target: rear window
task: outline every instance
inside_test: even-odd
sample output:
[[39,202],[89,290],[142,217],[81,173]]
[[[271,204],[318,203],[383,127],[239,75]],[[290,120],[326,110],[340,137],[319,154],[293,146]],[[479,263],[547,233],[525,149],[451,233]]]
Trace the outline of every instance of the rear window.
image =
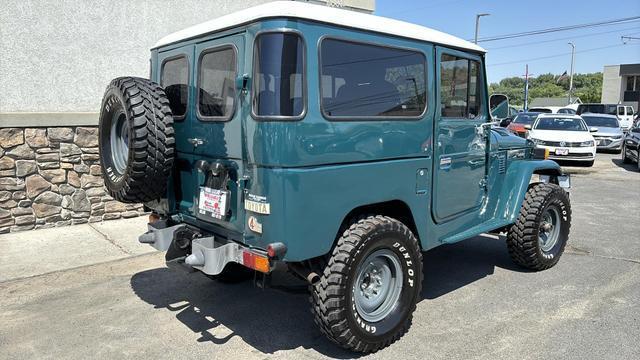
[[207,120],[229,120],[234,113],[235,99],[236,56],[235,51],[232,47],[225,47],[223,48],[208,50],[201,56],[198,77],[198,110],[200,118]]
[[613,115],[617,115],[617,105],[595,104],[583,104],[579,105],[576,114],[580,115],[584,113],[596,113]]
[[519,124],[528,125],[532,124],[538,115],[536,113],[535,115],[529,114],[520,114],[516,116],[516,117],[513,121],[513,123]]
[[587,125],[591,127],[608,127],[615,128],[619,127],[619,124],[617,119],[613,118],[603,117],[585,116],[583,118]]
[[404,118],[421,116],[426,108],[426,60],[423,54],[415,51],[333,39],[324,39],[321,45],[321,79],[322,111],[327,118],[360,118],[393,117]]
[[544,108],[530,108],[529,111],[531,111],[541,113],[551,113],[554,112],[550,109]]
[[303,116],[305,107],[304,50],[304,44],[302,39],[297,33],[289,32],[281,33],[275,32],[259,34],[255,41],[254,56],[253,115],[257,118],[270,119],[284,119],[288,118],[295,119]]
[[186,56],[182,56],[166,60],[163,64],[161,75],[161,85],[165,90],[174,118],[178,120],[184,118],[187,110],[188,98],[189,66]]

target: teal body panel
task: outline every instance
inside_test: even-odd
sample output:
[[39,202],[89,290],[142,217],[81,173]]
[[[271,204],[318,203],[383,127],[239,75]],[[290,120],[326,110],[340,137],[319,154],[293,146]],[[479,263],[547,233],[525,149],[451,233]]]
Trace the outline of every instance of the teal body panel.
[[[508,149],[529,149],[526,141],[517,137],[492,133],[481,148],[470,149],[469,144],[478,138],[469,132],[488,120],[488,116],[464,123],[467,119],[440,121],[437,94],[437,53],[445,51],[484,62],[482,55],[441,48],[434,44],[298,20],[270,19],[152,50],[151,59],[151,78],[160,83],[160,67],[164,59],[183,54],[190,58],[189,104],[185,120],[176,122],[177,158],[167,196],[171,213],[183,221],[250,246],[264,249],[270,243],[281,242],[288,246],[284,261],[300,261],[326,254],[331,248],[345,218],[353,209],[372,204],[395,201],[404,203],[410,210],[422,248],[426,250],[441,244],[458,241],[512,223],[517,215],[532,173],[541,169],[560,169],[554,162],[509,158],[504,164],[505,172],[500,172],[500,156],[507,156]],[[320,114],[319,43],[326,37],[344,39],[414,50],[423,54],[427,62],[427,109],[420,119],[329,121]],[[254,38],[261,32],[285,29],[300,33],[305,42],[307,99],[305,117],[300,120],[262,121],[251,117],[251,94],[238,87],[235,114],[228,122],[204,122],[196,115],[197,63],[200,52],[214,46],[234,45],[237,49],[237,83],[241,85],[244,74],[250,90]],[[231,216],[225,220],[205,219],[198,216],[196,205],[199,188],[205,184],[205,175],[195,168],[199,160],[222,163],[230,169]],[[250,195],[264,197],[271,210],[268,215],[245,210],[243,201]],[[435,153],[434,142],[455,131],[457,126],[462,129],[461,135],[448,138],[453,150],[448,153]],[[442,156],[459,156],[459,165],[449,172],[439,173]],[[434,204],[445,210],[459,205],[461,201],[466,203],[462,209],[440,217],[434,215]],[[250,216],[262,224],[262,233],[252,232],[246,223]],[[186,139],[203,137],[206,144],[196,149]],[[483,93],[485,112],[488,106],[486,85]],[[486,188],[478,186],[477,181],[487,180]],[[461,200],[460,193],[469,195]]]

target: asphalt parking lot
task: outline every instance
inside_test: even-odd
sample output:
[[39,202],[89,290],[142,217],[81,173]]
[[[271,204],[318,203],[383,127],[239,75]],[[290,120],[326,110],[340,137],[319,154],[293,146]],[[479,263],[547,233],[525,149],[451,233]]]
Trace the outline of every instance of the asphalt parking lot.
[[[399,342],[370,357],[374,358],[489,359],[537,359],[552,358],[575,359],[640,359],[640,173],[632,166],[622,166],[618,154],[600,154],[593,168],[566,166],[572,175],[573,222],[568,250],[555,268],[539,273],[526,272],[512,264],[502,238],[486,235],[424,253],[425,277],[422,298],[417,307],[412,328]],[[324,338],[314,325],[305,294],[292,294],[256,288],[249,284],[223,285],[198,274],[189,275],[167,270],[162,253],[144,253],[96,264],[27,277],[0,281],[0,358],[12,359],[33,358],[134,358],[143,359],[240,358],[247,359],[271,357],[304,358],[349,358],[358,355],[340,350]]]

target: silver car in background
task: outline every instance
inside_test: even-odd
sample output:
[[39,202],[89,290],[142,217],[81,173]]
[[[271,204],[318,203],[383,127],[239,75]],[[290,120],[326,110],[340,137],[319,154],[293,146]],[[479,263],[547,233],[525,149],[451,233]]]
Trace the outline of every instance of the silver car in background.
[[591,132],[596,142],[597,150],[610,150],[620,152],[622,148],[622,139],[624,134],[620,126],[619,121],[615,115],[602,114],[586,113],[581,115],[589,128],[597,128],[597,132]]

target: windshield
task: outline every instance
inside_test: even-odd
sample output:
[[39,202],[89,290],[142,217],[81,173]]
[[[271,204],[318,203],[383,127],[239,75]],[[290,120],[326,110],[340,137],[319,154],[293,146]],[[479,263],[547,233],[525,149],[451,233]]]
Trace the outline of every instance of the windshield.
[[518,115],[517,115],[513,122],[514,123],[519,124],[528,125],[532,124],[538,115],[539,114],[520,114]]
[[550,109],[544,108],[530,108],[529,111],[537,112],[542,113],[551,113],[554,112]]
[[602,117],[597,117],[587,116],[583,118],[587,125],[591,127],[605,127],[618,128],[619,126],[618,120],[614,118]]
[[545,118],[540,118],[536,124],[535,129],[540,130],[550,130],[573,131],[587,131],[587,128],[584,123],[583,119],[567,118],[559,118],[547,117]]
[[597,113],[602,114],[617,115],[617,105],[595,104],[590,104],[584,105],[579,105],[577,112],[578,115],[585,113]]

